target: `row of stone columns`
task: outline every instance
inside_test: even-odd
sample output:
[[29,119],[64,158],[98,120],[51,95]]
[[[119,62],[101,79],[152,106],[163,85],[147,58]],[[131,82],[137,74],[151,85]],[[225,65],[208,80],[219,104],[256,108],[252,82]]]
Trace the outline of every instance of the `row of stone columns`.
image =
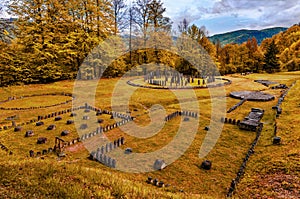
[[56,151],[52,148],[47,148],[49,149],[45,149],[41,151],[35,152],[32,150],[29,151],[29,156],[32,157],[38,157],[42,155],[45,155],[54,151]]
[[105,145],[98,148],[97,147],[97,152],[99,152],[103,154],[106,153],[108,153],[117,148],[125,144],[125,139],[124,137],[120,137],[122,138],[117,138],[119,139],[115,140],[112,142],[105,144]]
[[69,96],[73,98],[70,100],[65,101],[60,103],[44,106],[26,107],[27,108],[18,107],[12,108],[0,107],[0,110],[31,110],[44,108],[48,108],[65,104],[72,102],[74,98],[72,94],[68,93],[48,93],[44,94],[38,94],[28,95],[22,96],[18,98],[16,97],[9,97],[8,100],[2,101],[0,104],[3,103],[14,100],[18,99],[22,99],[25,98],[38,96],[57,95]]
[[198,114],[194,112],[190,111],[177,111],[175,112],[170,114],[165,117],[165,121],[168,121],[178,116],[184,116],[196,118],[198,117]]
[[97,153],[96,154],[96,158],[94,159],[101,163],[107,166],[112,168],[116,168],[116,163],[118,162],[114,159],[105,154]]
[[126,124],[131,121],[133,120],[131,119],[122,119],[124,120],[115,123],[111,125],[108,125],[104,127],[101,126],[96,129],[95,131],[82,135],[80,138],[81,141],[88,139],[99,134],[104,133],[119,127]]
[[[283,102],[290,89],[295,85],[295,81],[290,88],[283,84],[281,84],[280,83],[279,88],[285,88],[277,102],[276,106],[275,106],[271,108],[276,110],[276,118],[277,118],[282,114],[282,110],[281,105]],[[272,141],[274,145],[280,145],[282,140],[281,141],[281,137],[277,136],[277,123],[275,118],[274,131],[274,136]],[[272,87],[272,89],[276,89],[276,87]]]
[[227,197],[231,197],[233,193],[236,188],[237,184],[239,183],[241,178],[245,172],[246,167],[247,163],[249,160],[250,156],[254,153],[254,149],[257,144],[262,132],[263,125],[259,125],[256,134],[257,132],[256,137],[252,143],[244,159],[243,158],[243,162],[238,171],[235,179],[232,180],[227,194]]
[[229,118],[226,118],[222,117],[221,120],[222,123],[227,123],[235,125],[239,125],[240,124],[240,120],[233,119]]
[[148,184],[151,184],[158,187],[166,187],[171,186],[168,184],[164,185],[166,184],[162,181],[160,181],[157,179],[155,178],[154,180],[152,177],[148,177],[146,181]]
[[232,107],[226,112],[229,113],[233,111],[243,104],[243,103],[247,101],[246,97],[245,99],[243,99]]
[[106,114],[110,115],[114,118],[128,119],[132,119],[130,115],[128,115],[112,111],[105,110],[101,110],[100,108],[93,107],[89,105],[86,102],[84,108],[85,109],[87,109],[92,110],[96,112],[96,115]]
[[9,150],[6,146],[1,143],[0,144],[0,148],[5,151],[11,155],[13,154],[12,151]]
[[189,111],[181,111],[181,115],[184,116],[186,116],[196,118],[198,117],[198,113],[193,112]]
[[65,110],[55,112],[42,116],[38,116],[37,120],[39,121],[44,119],[48,119],[53,117],[57,117],[56,116],[68,113],[79,110],[80,109],[82,108],[80,107],[72,107],[74,108],[70,108]]
[[96,151],[92,151],[90,154],[90,158],[99,162],[103,164],[112,168],[116,168],[116,160],[108,156],[107,153],[108,153],[117,148],[125,144],[125,139],[126,138],[122,137],[118,139],[113,141],[113,142],[108,143],[104,146],[99,147]]

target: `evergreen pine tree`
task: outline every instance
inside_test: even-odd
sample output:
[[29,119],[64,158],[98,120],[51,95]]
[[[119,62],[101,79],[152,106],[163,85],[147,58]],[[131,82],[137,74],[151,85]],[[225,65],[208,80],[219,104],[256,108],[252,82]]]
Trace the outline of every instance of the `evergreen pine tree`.
[[149,18],[150,27],[152,27],[154,32],[160,32],[158,31],[169,32],[171,29],[172,23],[170,19],[171,18],[165,17],[163,15],[167,9],[163,7],[163,3],[159,0],[154,0],[147,5],[148,6],[149,14],[148,12]]
[[264,70],[269,73],[272,73],[280,70],[279,57],[278,59],[277,55],[279,52],[278,48],[273,39],[272,41],[267,47],[266,53],[264,55]]

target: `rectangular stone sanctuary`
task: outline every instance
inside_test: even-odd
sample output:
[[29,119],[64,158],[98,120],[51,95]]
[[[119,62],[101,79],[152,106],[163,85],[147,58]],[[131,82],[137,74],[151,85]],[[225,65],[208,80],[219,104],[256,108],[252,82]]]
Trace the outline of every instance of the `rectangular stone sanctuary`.
[[264,114],[264,110],[256,108],[252,108],[250,114],[249,112],[248,116],[243,119],[244,120],[240,122],[239,127],[241,129],[251,131],[256,131],[257,129],[261,124],[260,120],[261,120]]

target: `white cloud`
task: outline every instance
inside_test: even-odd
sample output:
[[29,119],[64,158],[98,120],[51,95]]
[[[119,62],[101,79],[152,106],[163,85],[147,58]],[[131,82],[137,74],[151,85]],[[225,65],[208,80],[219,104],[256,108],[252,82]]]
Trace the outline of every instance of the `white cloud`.
[[[239,23],[236,23],[236,29],[241,28],[262,28],[274,26],[284,26],[288,27],[300,21],[300,0],[212,0],[214,1],[200,0],[178,0],[175,2],[171,0],[163,0],[164,4],[167,8],[167,10],[176,10],[176,12],[169,12],[173,21],[176,23],[184,18],[190,19],[190,21],[198,21],[205,22],[206,19],[208,24],[213,19],[234,17],[238,18]],[[229,21],[227,25],[225,22],[224,26],[232,27]],[[202,26],[207,24],[198,24]],[[214,33],[214,30],[210,31]]]
[[[231,29],[238,29],[245,28],[258,29],[275,26],[283,26],[287,27],[300,22],[300,0],[174,0],[162,0],[163,3],[167,10],[166,12],[166,16],[170,17],[174,23],[175,28],[180,20],[181,22],[184,18],[193,23],[199,21],[203,24],[196,24],[200,26],[204,25],[208,27],[214,27],[208,31],[212,33],[223,31],[228,31]],[[226,19],[230,19],[233,21],[227,20],[221,20],[224,27],[219,27],[215,29],[216,25],[208,23],[215,23],[221,18]],[[0,13],[0,17],[10,17],[5,13]],[[1,7],[2,2],[0,2]]]

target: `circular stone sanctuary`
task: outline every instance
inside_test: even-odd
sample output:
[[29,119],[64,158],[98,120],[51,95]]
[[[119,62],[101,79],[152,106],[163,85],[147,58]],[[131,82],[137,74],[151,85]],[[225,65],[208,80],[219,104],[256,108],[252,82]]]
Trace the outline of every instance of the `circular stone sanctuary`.
[[230,93],[230,97],[238,99],[244,99],[250,101],[270,101],[275,99],[275,97],[273,95],[269,94],[259,91],[235,91]]
[[[5,105],[3,104],[8,103],[10,104],[6,106],[0,106],[0,110],[25,110],[36,109],[53,107],[69,103],[73,101],[74,97],[71,93],[66,93],[62,92],[64,93],[53,93],[37,94],[22,96],[18,97],[12,96],[14,97],[10,97],[6,100],[0,102],[1,105]],[[34,99],[36,99],[36,103],[39,103],[44,102],[44,104],[39,106],[34,106],[26,107],[27,104],[31,104],[34,103]],[[25,100],[20,103],[20,107],[14,106],[10,107],[6,107],[13,103],[15,105],[19,103],[12,102],[18,100]],[[56,101],[54,104],[50,104],[52,100],[49,100],[49,96],[53,96]],[[57,99],[61,99],[58,96],[62,98],[62,101],[59,102]],[[41,99],[43,98],[47,99],[45,100]],[[69,99],[65,100],[67,99],[65,98],[71,98]]]
[[155,70],[145,75],[141,78],[134,79],[127,81],[127,84],[137,87],[149,88],[154,89],[190,89],[207,88],[218,87],[226,85],[231,84],[231,81],[227,79],[213,76],[214,75],[205,75],[207,76],[199,75],[183,75],[183,74],[173,70]]

